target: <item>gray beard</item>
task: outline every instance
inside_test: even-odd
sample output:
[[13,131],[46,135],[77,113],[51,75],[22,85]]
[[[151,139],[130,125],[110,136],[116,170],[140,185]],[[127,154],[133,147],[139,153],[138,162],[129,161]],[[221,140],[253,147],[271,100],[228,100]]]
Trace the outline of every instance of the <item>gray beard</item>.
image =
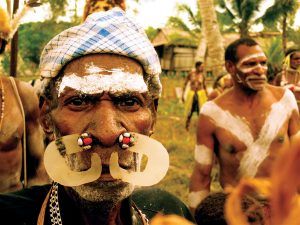
[[75,187],[65,187],[65,188],[69,195],[73,200],[76,206],[81,209],[90,221],[96,221],[100,224],[107,225],[110,214],[124,199],[130,196],[133,190],[133,185],[119,181],[113,182],[102,182],[96,181],[91,183]]
[[81,198],[87,201],[94,202],[92,203],[97,203],[107,201],[113,203],[111,204],[116,204],[126,198],[132,193],[134,189],[134,185],[120,181],[108,182],[94,181],[94,182],[70,188]]

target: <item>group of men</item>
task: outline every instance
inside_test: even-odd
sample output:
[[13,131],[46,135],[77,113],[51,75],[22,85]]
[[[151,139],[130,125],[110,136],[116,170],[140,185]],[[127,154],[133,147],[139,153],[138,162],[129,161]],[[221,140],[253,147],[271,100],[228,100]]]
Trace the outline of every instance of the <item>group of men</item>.
[[[147,224],[156,213],[175,214],[194,222],[191,212],[181,200],[168,192],[151,188],[134,188],[138,186],[151,186],[160,181],[165,175],[169,162],[166,149],[158,142],[150,138],[155,126],[158,102],[162,89],[159,76],[161,70],[158,57],[142,28],[119,8],[115,8],[106,12],[100,12],[89,15],[82,24],[68,29],[54,37],[45,47],[42,53],[40,65],[41,85],[38,113],[29,106],[37,105],[38,100],[29,88],[17,80],[17,88],[27,116],[22,118],[20,103],[10,96],[15,96],[10,79],[1,76],[0,160],[5,157],[8,161],[1,161],[1,180],[8,180],[1,186],[10,190],[21,189],[22,135],[31,136],[25,144],[36,159],[37,174],[44,174],[45,169],[51,180],[51,184],[23,189],[19,191],[0,195],[0,206],[1,224]],[[280,151],[287,151],[292,137],[299,131],[299,114],[295,97],[289,89],[273,86],[267,83],[267,58],[262,49],[253,39],[237,39],[228,46],[225,54],[226,68],[233,80],[233,87],[218,97],[202,105],[199,116],[195,154],[195,166],[191,178],[189,198],[189,205],[192,212],[210,192],[211,172],[216,158],[220,166],[220,182],[222,186],[231,185],[235,186],[243,177],[268,176],[273,162]],[[199,75],[202,69],[200,63],[190,78],[195,83],[190,85],[206,94],[204,75]],[[39,134],[35,134],[39,129],[36,118],[40,119],[41,125],[50,143],[45,150],[40,150],[43,138]],[[141,172],[141,155],[146,155],[148,159],[145,169]],[[189,96],[191,102],[203,94]],[[10,120],[15,122],[16,126],[12,126]],[[188,129],[190,116],[186,123]]]

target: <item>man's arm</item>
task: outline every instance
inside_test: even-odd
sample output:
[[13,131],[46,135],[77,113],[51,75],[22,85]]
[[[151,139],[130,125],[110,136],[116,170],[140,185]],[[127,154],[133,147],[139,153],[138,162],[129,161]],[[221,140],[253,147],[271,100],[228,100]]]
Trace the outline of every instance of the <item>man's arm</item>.
[[21,81],[17,81],[17,85],[22,102],[26,119],[25,123],[26,129],[26,136],[27,158],[27,170],[28,184],[29,186],[42,184],[49,183],[49,179],[44,167],[43,161],[44,149],[44,138],[42,129],[39,123],[39,117],[38,98],[33,89],[30,85],[26,83]]
[[199,203],[208,195],[210,190],[211,176],[211,171],[213,166],[214,150],[214,144],[215,146],[213,134],[214,126],[211,121],[207,116],[200,114],[199,119],[197,133],[197,143],[195,149],[195,163],[193,172],[190,181],[189,205],[192,212],[193,212]]
[[185,99],[184,98],[185,93],[188,83],[190,80],[191,73],[189,73],[185,79],[183,87],[182,96],[182,101],[184,102]]
[[289,117],[288,133],[290,140],[296,135],[299,135],[300,133],[300,121],[299,110],[296,98],[294,94],[289,90],[284,90],[290,92],[290,96],[289,94],[290,100],[289,99],[290,104],[288,105],[290,105],[292,112],[290,118]]

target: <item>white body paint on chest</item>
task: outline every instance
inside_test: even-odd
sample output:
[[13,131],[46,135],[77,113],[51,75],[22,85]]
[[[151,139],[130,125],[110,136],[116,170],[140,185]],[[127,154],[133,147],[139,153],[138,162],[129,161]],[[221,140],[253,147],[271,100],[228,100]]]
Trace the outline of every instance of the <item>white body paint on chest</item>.
[[[64,76],[60,85],[58,92],[58,97],[62,94],[66,87],[68,87],[86,94],[96,94],[104,92],[117,93],[131,92],[135,92],[144,93],[148,91],[147,85],[145,83],[142,74],[134,73],[136,74],[125,72],[119,69],[115,69],[110,71],[102,69],[91,64],[86,70],[87,75],[82,77],[72,74],[68,76]],[[108,73],[111,75],[102,75]]]
[[229,111],[225,111],[213,102],[208,102],[202,107],[201,114],[205,115],[214,120],[216,126],[221,127],[229,131],[238,139],[246,145],[246,149],[240,162],[239,173],[239,177],[254,177],[259,166],[268,155],[270,146],[282,126],[290,116],[293,110],[298,110],[295,98],[291,91],[286,90],[281,100],[273,104],[264,124],[261,129],[258,137],[255,141],[252,135],[250,127],[238,116],[233,116]]

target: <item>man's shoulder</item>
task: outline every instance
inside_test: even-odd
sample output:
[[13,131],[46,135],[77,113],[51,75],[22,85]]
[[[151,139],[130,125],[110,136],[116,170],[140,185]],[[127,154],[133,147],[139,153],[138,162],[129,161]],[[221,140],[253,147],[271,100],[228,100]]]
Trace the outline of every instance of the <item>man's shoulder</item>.
[[285,87],[270,85],[269,85],[266,87],[268,92],[267,93],[268,97],[270,97],[272,95],[276,101],[279,101],[284,95],[293,96],[292,91],[288,89],[290,88]]
[[6,225],[23,225],[36,224],[37,218],[42,204],[47,194],[50,189],[50,185],[45,185],[43,186],[36,186],[29,188],[21,190],[22,191],[8,193],[0,194],[0,210],[1,224]]
[[174,195],[168,192],[158,188],[141,188],[136,190],[135,190],[132,196],[133,201],[144,214],[146,214],[148,219],[150,219],[159,212],[163,214],[175,214],[185,218],[193,222],[195,222],[187,206],[178,198]]

